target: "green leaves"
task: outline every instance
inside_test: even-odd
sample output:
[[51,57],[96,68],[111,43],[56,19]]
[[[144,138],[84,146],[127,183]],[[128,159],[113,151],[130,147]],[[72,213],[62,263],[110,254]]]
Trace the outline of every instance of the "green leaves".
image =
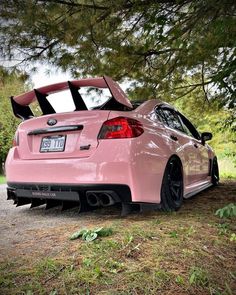
[[111,235],[113,232],[112,228],[107,228],[101,227],[93,230],[83,229],[71,235],[70,240],[73,240],[77,239],[81,237],[83,241],[90,242],[98,238],[99,237],[103,237]]
[[17,71],[9,72],[0,67],[0,174],[1,172],[1,161],[5,161],[8,151],[12,145],[13,137],[20,120],[16,119],[13,114],[10,101],[10,96],[13,96],[25,91],[25,81],[27,77],[21,73]]
[[236,217],[236,204],[231,203],[226,206],[217,210],[215,213],[215,215],[219,216],[221,218],[227,218]]

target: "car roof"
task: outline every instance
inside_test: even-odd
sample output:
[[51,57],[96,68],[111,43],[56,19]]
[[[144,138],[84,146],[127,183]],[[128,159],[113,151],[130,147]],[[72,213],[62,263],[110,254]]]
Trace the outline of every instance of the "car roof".
[[166,107],[170,109],[176,110],[172,105],[168,104],[168,103],[158,99],[153,99],[142,102],[140,101],[132,101],[133,106],[136,107],[134,111],[135,112],[143,114],[147,114],[151,112],[156,107]]

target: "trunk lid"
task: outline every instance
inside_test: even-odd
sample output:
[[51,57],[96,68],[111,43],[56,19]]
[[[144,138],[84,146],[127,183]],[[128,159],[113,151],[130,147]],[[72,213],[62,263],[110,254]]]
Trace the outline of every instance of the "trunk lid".
[[17,147],[20,159],[30,160],[37,159],[54,159],[79,158],[88,157],[94,153],[98,145],[98,139],[97,141],[98,134],[102,125],[108,118],[110,111],[93,110],[95,111],[83,111],[67,113],[57,113],[43,116],[22,122],[18,128],[19,144]]

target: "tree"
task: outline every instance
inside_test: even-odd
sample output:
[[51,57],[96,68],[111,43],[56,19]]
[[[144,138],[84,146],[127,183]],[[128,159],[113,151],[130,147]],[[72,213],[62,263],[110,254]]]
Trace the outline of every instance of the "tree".
[[235,104],[236,57],[236,28],[235,24],[236,4],[235,0],[201,0],[197,1],[181,0],[86,0],[2,0],[0,15],[0,47],[1,53],[6,59],[19,60],[19,64],[35,61],[44,61],[49,62],[65,70],[70,70],[75,77],[107,74],[118,80],[128,79],[133,82],[131,91],[143,99],[163,94],[170,99],[174,99],[196,90],[200,91],[202,98],[208,101],[216,96],[221,98],[222,105],[233,108]]
[[26,76],[18,72],[14,72],[10,73],[0,67],[0,175],[2,172],[2,164],[5,160],[9,149],[12,145],[13,140],[16,129],[20,121],[14,117],[11,107],[10,100],[10,96],[26,91],[25,84]]

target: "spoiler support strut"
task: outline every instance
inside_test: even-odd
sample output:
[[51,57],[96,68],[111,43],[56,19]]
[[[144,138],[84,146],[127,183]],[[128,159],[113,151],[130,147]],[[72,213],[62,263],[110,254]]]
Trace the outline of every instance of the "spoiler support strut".
[[79,90],[79,87],[74,86],[70,81],[68,81],[68,85],[73,99],[75,105],[76,111],[81,110],[87,110],[87,107],[82,98],[78,90]]
[[54,109],[51,105],[46,98],[47,94],[43,94],[38,91],[39,90],[34,89],[35,94],[36,96],[41,109],[44,115],[56,113]]
[[14,115],[22,120],[26,120],[31,118],[34,117],[34,116],[29,106],[24,106],[17,103],[13,98],[13,96],[11,96],[10,99],[11,99],[11,103]]

